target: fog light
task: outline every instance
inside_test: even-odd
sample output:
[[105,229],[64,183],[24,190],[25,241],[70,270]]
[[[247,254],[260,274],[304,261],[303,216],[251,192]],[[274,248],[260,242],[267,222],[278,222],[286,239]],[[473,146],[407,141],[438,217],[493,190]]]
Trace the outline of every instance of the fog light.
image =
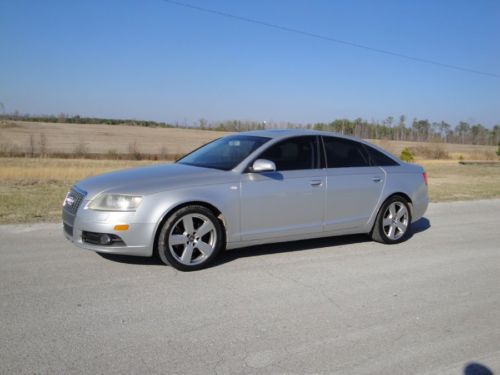
[[101,234],[100,239],[100,244],[103,245],[108,245],[112,242],[112,238],[107,234]]

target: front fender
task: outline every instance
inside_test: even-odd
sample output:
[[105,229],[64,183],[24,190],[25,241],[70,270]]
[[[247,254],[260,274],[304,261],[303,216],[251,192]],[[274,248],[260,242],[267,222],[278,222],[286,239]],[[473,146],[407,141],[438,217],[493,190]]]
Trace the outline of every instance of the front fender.
[[[226,229],[226,238],[227,242],[240,241],[240,206],[239,185],[234,183],[232,184],[220,184],[171,190],[150,195],[145,198],[137,214],[137,219],[142,222],[155,223],[155,233],[156,233],[163,219],[174,211],[178,207],[187,203],[194,202],[199,202],[206,203],[218,209],[224,217]],[[154,244],[154,238],[151,238],[151,248]]]

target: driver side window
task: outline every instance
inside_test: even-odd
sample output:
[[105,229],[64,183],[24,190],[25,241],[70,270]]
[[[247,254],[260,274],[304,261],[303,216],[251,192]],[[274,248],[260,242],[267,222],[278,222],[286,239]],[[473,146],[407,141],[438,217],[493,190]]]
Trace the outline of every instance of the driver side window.
[[317,162],[317,140],[315,136],[304,136],[284,140],[272,146],[260,155],[258,159],[266,159],[274,162],[276,166],[277,171],[302,170],[307,169],[312,169],[316,168]]

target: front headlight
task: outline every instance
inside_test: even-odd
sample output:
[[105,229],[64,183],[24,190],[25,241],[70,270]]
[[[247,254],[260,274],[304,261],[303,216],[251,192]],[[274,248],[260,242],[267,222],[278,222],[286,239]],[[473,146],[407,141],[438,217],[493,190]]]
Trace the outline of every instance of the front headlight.
[[135,211],[139,206],[142,201],[142,196],[137,196],[117,194],[101,194],[95,198],[89,203],[88,208],[93,210],[110,211]]

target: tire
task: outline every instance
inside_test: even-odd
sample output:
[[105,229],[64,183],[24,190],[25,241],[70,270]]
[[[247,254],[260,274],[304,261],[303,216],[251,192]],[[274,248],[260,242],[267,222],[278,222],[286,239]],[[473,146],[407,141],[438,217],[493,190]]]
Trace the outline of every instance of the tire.
[[219,219],[214,215],[212,211],[202,206],[195,205],[184,207],[173,213],[165,222],[161,228],[158,240],[158,254],[162,262],[175,268],[181,271],[192,271],[201,269],[209,265],[218,254],[223,247],[225,242],[223,225]]
[[411,222],[411,211],[407,200],[401,196],[395,195],[386,200],[378,212],[371,235],[374,241],[386,244],[396,244],[404,241],[409,237]]

